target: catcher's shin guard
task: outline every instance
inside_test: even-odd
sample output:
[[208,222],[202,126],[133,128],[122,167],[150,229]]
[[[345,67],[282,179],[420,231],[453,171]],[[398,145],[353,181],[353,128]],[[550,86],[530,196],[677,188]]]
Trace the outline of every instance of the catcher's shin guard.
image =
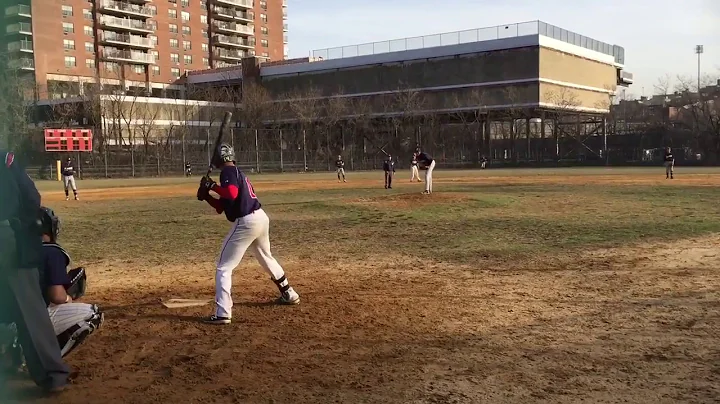
[[76,324],[58,335],[57,336],[58,342],[61,348],[61,352],[62,358],[66,356],[86,340],[86,338],[102,325],[104,318],[104,313],[99,309],[97,305],[93,305],[94,313],[87,319]]

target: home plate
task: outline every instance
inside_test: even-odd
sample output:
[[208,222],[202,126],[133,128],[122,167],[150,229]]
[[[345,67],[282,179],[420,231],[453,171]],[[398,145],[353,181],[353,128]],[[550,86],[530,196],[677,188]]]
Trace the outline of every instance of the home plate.
[[161,303],[167,308],[177,308],[190,307],[203,306],[211,303],[211,300],[186,299],[170,299]]

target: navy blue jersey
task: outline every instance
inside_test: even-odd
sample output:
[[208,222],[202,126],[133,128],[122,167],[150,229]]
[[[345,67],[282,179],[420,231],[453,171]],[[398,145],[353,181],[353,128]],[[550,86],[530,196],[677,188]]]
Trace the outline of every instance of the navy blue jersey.
[[70,262],[70,258],[66,251],[62,247],[57,244],[51,243],[43,243],[43,264],[40,270],[40,285],[43,296],[47,305],[50,304],[48,293],[48,288],[52,286],[61,286],[66,287],[70,285],[71,281],[67,273],[67,268]]
[[68,160],[63,163],[62,168],[62,175],[67,176],[73,176],[74,174],[74,166],[72,162],[73,161]]
[[667,152],[666,150],[665,155],[664,159],[665,161],[666,162],[670,162],[674,161],[674,157],[672,153],[673,152]]
[[418,164],[418,162],[416,156],[413,156],[412,160],[411,161],[411,166],[417,166]]
[[232,222],[238,218],[246,216],[261,208],[261,205],[255,193],[251,182],[239,168],[235,166],[225,166],[220,173],[220,181],[219,186],[226,189],[232,189],[234,186],[237,190],[237,197],[230,199],[225,196],[221,195],[220,200],[227,219]]
[[416,157],[418,161],[425,166],[429,166],[433,161],[432,157],[429,154],[422,152]]
[[389,160],[385,160],[383,164],[383,167],[384,171],[389,172],[395,172],[395,161]]
[[335,161],[337,162],[335,163],[337,168],[343,168],[344,166],[344,161],[341,159]]

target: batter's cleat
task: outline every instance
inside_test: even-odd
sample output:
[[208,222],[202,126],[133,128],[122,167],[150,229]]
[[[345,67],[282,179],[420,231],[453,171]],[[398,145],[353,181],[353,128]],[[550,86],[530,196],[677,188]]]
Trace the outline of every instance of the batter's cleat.
[[430,191],[423,191],[422,194],[430,194]]
[[287,305],[295,305],[300,303],[300,298],[297,292],[296,293],[291,286],[287,291],[283,292],[277,301],[278,304]]
[[66,199],[64,200],[69,201],[69,196],[66,196]]
[[79,201],[79,196],[75,196],[75,200],[78,201]]
[[344,182],[346,183],[347,182],[344,178],[343,181]]
[[216,315],[212,315],[202,320],[204,323],[208,324],[219,325],[223,325],[230,324],[231,322],[231,318],[229,317],[221,317]]

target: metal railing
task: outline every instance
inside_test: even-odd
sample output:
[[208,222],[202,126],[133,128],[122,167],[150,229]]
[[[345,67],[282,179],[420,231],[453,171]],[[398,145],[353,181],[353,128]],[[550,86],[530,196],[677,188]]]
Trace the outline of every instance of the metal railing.
[[245,34],[249,35],[253,35],[254,31],[254,27],[235,23],[228,23],[219,21],[215,21],[214,24],[217,28]]
[[101,16],[101,23],[105,25],[115,26],[130,29],[135,29],[149,31],[153,31],[151,25],[141,21],[137,20],[121,18],[114,17],[108,16]]
[[123,2],[108,0],[103,0],[100,4],[100,9],[112,10],[125,12],[142,15],[148,18],[152,17],[152,10],[148,7]]
[[33,51],[33,43],[32,41],[22,40],[23,41],[19,41],[8,43],[7,47],[8,51],[12,52],[17,51]]
[[222,43],[240,46],[250,47],[254,47],[256,43],[255,43],[254,39],[250,38],[250,40],[244,38],[222,35],[214,35],[214,44]]
[[32,34],[32,25],[29,23],[18,23],[14,24],[10,24],[6,26],[6,32],[9,33],[15,33],[24,32]]
[[253,4],[252,0],[214,0],[218,3],[225,4],[227,4],[240,7],[253,8]]
[[34,69],[34,61],[33,59],[29,59],[23,58],[24,59],[19,59],[9,60],[8,63],[8,67],[11,69]]
[[384,41],[355,45],[314,50],[312,57],[326,59],[336,59],[401,51],[434,47],[487,41],[532,35],[541,35],[609,55],[613,56],[616,62],[624,64],[624,49],[616,45],[612,45],[539,21],[526,22],[438,34]]
[[216,49],[215,48],[214,53],[216,57],[227,58],[241,59],[248,56],[247,52],[241,51],[221,49]]
[[101,40],[106,41],[119,42],[128,44],[133,45],[145,47],[153,47],[152,41],[148,38],[143,37],[135,35],[121,34],[109,31],[103,31],[101,35]]
[[254,20],[254,13],[228,8],[217,6],[213,6],[212,10],[216,15],[227,16],[234,18],[249,20]]
[[17,5],[9,7],[5,9],[5,15],[6,17],[15,16],[31,16],[31,7],[27,5],[19,4],[21,5]]
[[118,59],[138,62],[141,63],[147,63],[151,64],[155,63],[155,56],[152,54],[135,51],[121,50],[113,48],[104,48],[101,50],[101,54],[104,58],[111,59]]

